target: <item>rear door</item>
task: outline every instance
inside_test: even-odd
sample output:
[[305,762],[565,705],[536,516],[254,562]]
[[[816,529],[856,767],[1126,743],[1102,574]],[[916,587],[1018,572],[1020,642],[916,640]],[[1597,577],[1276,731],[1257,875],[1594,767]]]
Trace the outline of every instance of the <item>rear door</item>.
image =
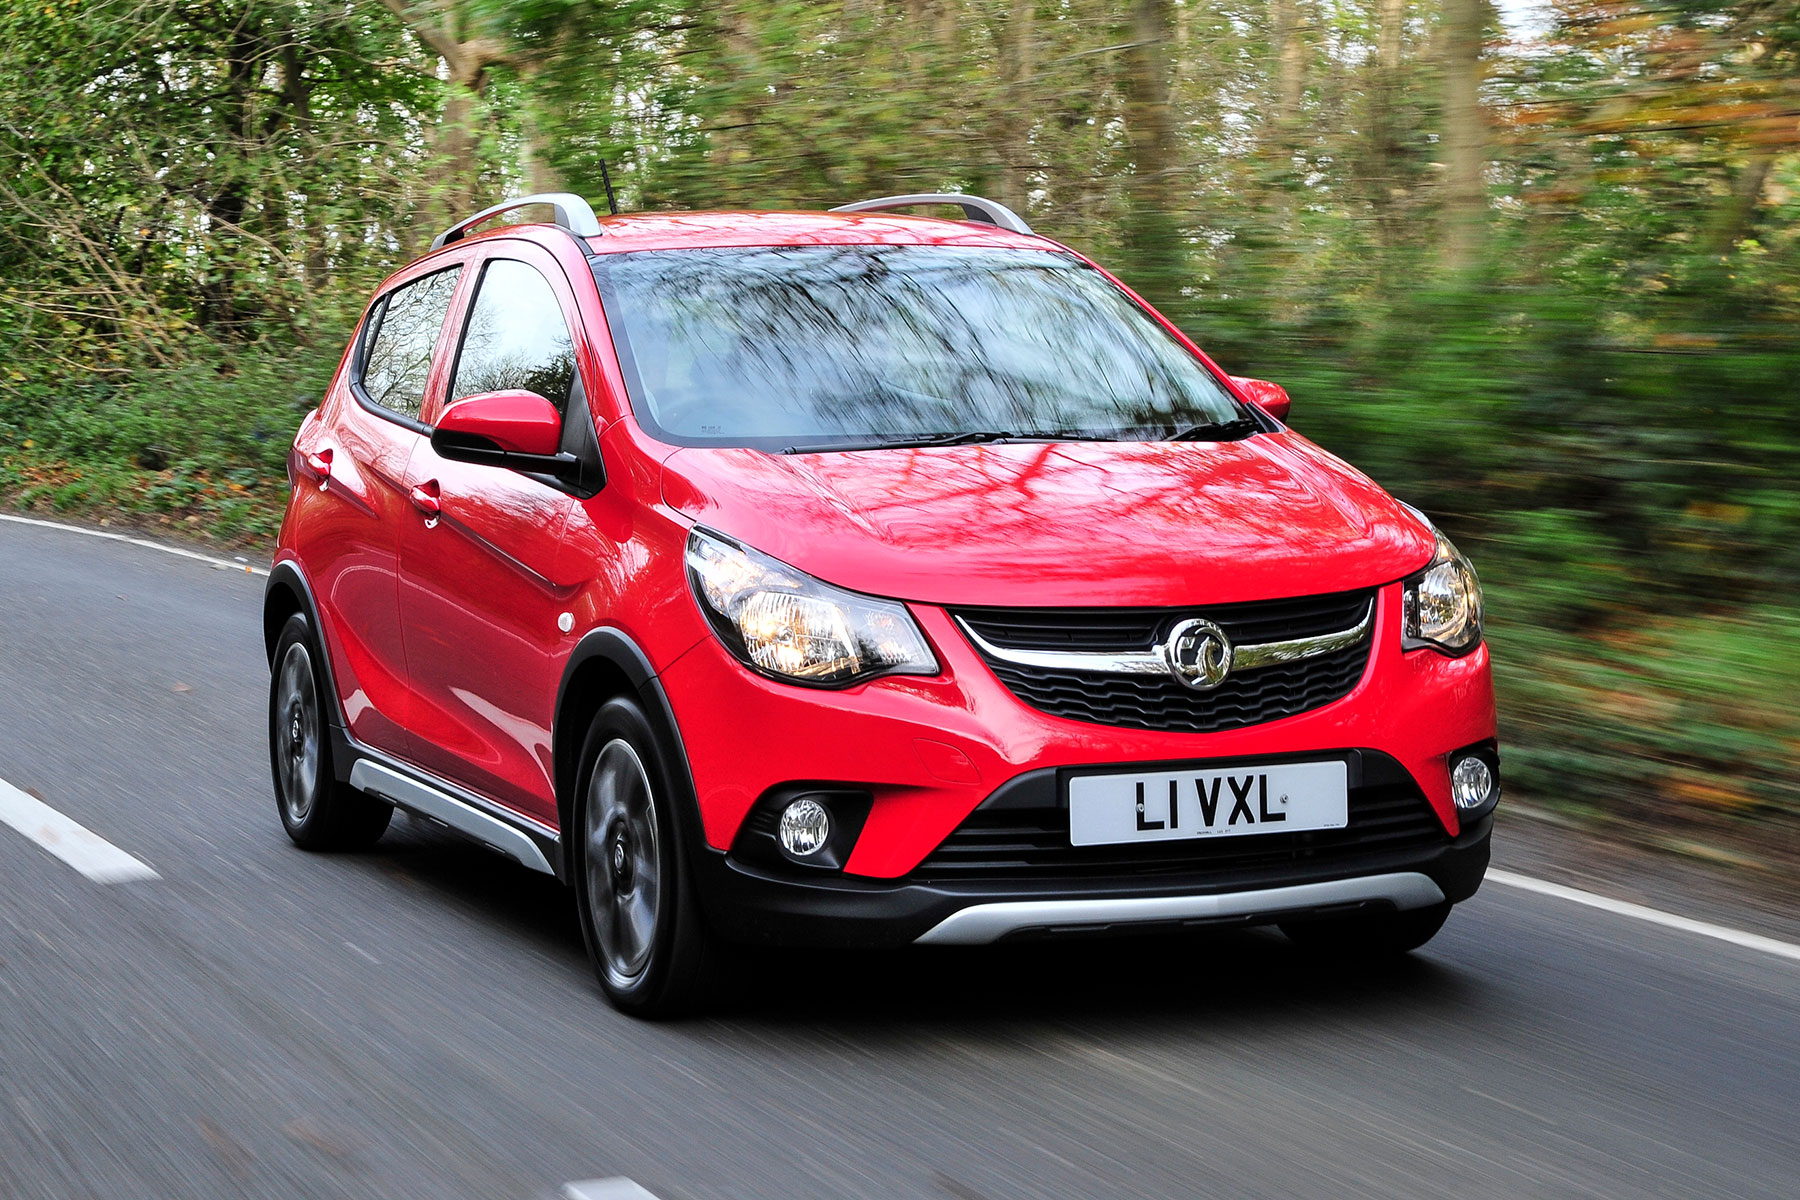
[[300,469],[308,482],[295,525],[297,553],[306,567],[324,627],[322,633],[351,735],[364,744],[400,756],[408,755],[409,696],[398,608],[397,572],[399,535],[414,515],[405,480],[407,467],[427,429],[419,418],[441,384],[442,363],[438,355],[462,269],[461,263],[439,261],[391,288],[371,304],[342,385],[323,420],[312,424],[297,446]]
[[[415,759],[432,772],[553,827],[556,818],[550,736],[564,634],[559,626],[578,585],[557,580],[558,548],[574,497],[557,487],[509,469],[444,460],[423,439],[413,454],[408,487],[436,500],[437,516],[409,513],[400,546],[402,620],[411,688]],[[578,379],[573,336],[579,318],[567,281],[552,255],[527,242],[489,241],[462,318],[444,392],[444,406],[475,393],[521,388],[544,394],[568,418]]]

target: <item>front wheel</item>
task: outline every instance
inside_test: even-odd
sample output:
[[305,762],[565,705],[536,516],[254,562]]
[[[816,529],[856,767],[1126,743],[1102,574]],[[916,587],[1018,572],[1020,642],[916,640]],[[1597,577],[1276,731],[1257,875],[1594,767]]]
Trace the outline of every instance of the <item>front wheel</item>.
[[1452,907],[1449,901],[1425,908],[1280,923],[1279,928],[1295,945],[1341,959],[1392,957],[1415,950],[1429,942],[1444,925]]
[[644,1017],[668,1016],[695,1008],[706,989],[714,951],[702,921],[684,851],[682,816],[653,732],[639,707],[623,699],[609,702],[596,714],[583,748],[574,823],[577,855],[575,882],[584,937],[600,983],[611,1002],[622,1011]]

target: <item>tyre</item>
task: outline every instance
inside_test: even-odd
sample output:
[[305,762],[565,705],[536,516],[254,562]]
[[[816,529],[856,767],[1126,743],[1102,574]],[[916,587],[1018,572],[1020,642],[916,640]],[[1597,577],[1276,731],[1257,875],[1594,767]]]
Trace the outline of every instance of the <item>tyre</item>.
[[319,647],[307,617],[297,613],[287,621],[278,639],[272,665],[270,704],[270,752],[275,795],[283,826],[294,843],[308,850],[366,849],[381,837],[391,820],[393,808],[335,780]]
[[1406,953],[1425,945],[1444,925],[1452,906],[1447,901],[1427,908],[1281,923],[1279,928],[1295,944],[1308,950],[1343,959],[1391,957]]
[[716,950],[704,926],[686,853],[684,814],[655,737],[640,707],[618,698],[602,706],[589,728],[581,757],[573,825],[576,835],[575,885],[584,938],[601,987],[617,1009],[641,1017],[664,1017],[695,1010],[708,990]]

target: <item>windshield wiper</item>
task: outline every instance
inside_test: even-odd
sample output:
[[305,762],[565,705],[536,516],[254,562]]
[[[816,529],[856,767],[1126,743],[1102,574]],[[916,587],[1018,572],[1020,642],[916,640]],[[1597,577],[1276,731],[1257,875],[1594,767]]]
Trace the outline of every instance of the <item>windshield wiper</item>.
[[[1019,433],[1008,431],[970,431],[912,434],[861,442],[813,443],[785,446],[779,453],[786,454],[845,452],[879,449],[923,448],[1006,442],[1116,442],[1130,439],[1112,434],[1077,430],[1055,430]],[[1253,424],[1248,427],[1252,432],[1261,428]]]
[[1262,424],[1253,417],[1241,417],[1227,421],[1202,424],[1187,427],[1170,434],[1165,440],[1172,441],[1221,441],[1238,440],[1262,431]]
[[805,445],[792,445],[782,449],[783,454],[936,447],[998,442],[1014,439],[1021,435],[1005,431],[963,431],[912,434],[860,442],[832,443],[817,443]]

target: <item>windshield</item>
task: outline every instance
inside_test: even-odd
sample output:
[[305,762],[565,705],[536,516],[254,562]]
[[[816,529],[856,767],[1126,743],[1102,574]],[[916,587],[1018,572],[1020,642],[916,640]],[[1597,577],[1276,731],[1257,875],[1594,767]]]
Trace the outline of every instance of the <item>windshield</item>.
[[876,445],[1017,438],[1156,440],[1177,436],[1243,437],[1263,427],[1197,359],[1097,269],[1057,252],[884,245],[680,249],[600,255],[593,265],[637,417],[657,435],[676,444],[752,446],[772,450],[851,449]]

